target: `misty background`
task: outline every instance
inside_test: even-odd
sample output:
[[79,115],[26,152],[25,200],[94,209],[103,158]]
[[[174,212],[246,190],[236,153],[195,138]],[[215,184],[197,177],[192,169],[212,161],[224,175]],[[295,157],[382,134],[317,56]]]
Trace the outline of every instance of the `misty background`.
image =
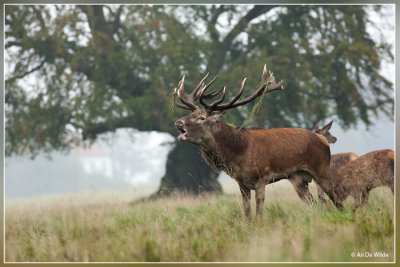
[[[52,160],[42,155],[33,160],[28,157],[10,157],[5,159],[5,198],[27,197],[50,194],[117,189],[125,189],[129,187],[154,186],[154,190],[160,183],[160,179],[165,173],[165,165],[168,153],[173,147],[176,137],[166,133],[154,132],[141,132],[130,129],[120,129],[113,133],[107,133],[112,136],[107,140],[98,140],[89,148],[76,148],[66,155],[58,152],[51,153]],[[387,148],[394,149],[394,123],[388,120],[380,120],[367,131],[364,125],[359,125],[357,129],[352,129],[344,131],[334,123],[331,129],[331,133],[338,138],[337,142],[331,145],[331,153],[352,152],[361,155],[374,150]],[[223,172],[218,179],[223,183],[235,182]],[[279,183],[288,183],[284,180]]]
[[[160,179],[164,175],[167,157],[177,141],[176,137],[169,134],[154,131],[148,132],[142,132],[131,129],[119,129],[113,133],[102,134],[91,146],[76,147],[67,154],[58,152],[51,153],[51,159],[43,155],[39,155],[33,161],[27,156],[14,156],[5,158],[5,199],[37,196],[41,195],[65,193],[117,189],[125,189],[129,187],[154,186],[155,190],[160,183]],[[394,123],[382,115],[368,130],[363,123],[359,122],[357,126],[345,131],[334,121],[330,133],[338,138],[337,142],[331,145],[331,154],[343,152],[353,152],[359,155],[378,149],[394,149]],[[381,74],[394,83],[394,64],[383,64]],[[394,22],[394,8],[388,8],[387,17],[383,18],[372,18],[378,25],[384,20]],[[383,32],[387,41],[392,44],[393,53],[394,55],[394,29],[388,29]],[[220,174],[219,182],[235,182],[225,174]],[[321,126],[329,121],[321,122]],[[7,76],[7,68],[5,70]]]

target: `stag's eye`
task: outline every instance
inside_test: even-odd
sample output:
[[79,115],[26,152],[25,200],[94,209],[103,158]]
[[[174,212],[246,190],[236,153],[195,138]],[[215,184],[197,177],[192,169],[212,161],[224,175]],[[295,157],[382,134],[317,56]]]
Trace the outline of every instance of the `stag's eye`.
[[205,119],[206,118],[202,116],[198,118],[198,121],[204,121]]

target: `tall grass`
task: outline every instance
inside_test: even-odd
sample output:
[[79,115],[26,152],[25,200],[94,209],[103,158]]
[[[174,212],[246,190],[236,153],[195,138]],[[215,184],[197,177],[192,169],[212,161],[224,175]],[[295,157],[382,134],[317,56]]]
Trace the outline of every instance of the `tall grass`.
[[[69,197],[20,204],[10,203],[6,204],[5,231],[5,254],[7,262],[83,262],[87,261],[96,262],[217,262],[324,261],[394,261],[393,208],[393,196],[390,190],[374,190],[367,205],[353,213],[351,200],[346,202],[346,207],[343,212],[337,211],[332,204],[308,206],[304,205],[292,192],[279,188],[267,196],[263,216],[253,216],[251,220],[244,218],[240,194],[233,193],[219,197],[205,196],[196,198],[181,196],[163,200],[133,204],[122,198],[100,198],[95,201],[77,201],[73,198]],[[352,257],[352,252],[388,252],[390,257]]]

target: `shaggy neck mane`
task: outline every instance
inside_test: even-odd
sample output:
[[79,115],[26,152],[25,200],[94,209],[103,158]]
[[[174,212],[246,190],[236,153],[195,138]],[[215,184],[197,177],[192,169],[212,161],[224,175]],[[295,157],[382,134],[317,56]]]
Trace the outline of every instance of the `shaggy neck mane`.
[[227,163],[232,162],[232,160],[235,156],[244,152],[247,146],[247,140],[245,136],[245,130],[239,130],[226,124],[222,122],[217,122],[215,129],[211,133],[213,137],[209,144],[201,148],[203,158],[213,167],[220,172],[222,170],[227,171]]

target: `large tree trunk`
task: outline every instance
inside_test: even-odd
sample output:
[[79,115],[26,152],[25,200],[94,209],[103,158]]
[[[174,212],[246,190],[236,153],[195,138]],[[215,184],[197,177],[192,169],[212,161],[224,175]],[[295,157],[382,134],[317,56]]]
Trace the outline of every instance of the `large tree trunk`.
[[175,192],[181,192],[181,193],[197,195],[203,193],[221,194],[222,190],[221,186],[217,179],[218,175],[204,160],[201,156],[200,149],[199,147],[186,142],[178,142],[175,148],[169,153],[167,161],[165,176],[162,178],[160,186],[157,192],[153,194],[150,198],[156,198],[162,196],[167,196]]

